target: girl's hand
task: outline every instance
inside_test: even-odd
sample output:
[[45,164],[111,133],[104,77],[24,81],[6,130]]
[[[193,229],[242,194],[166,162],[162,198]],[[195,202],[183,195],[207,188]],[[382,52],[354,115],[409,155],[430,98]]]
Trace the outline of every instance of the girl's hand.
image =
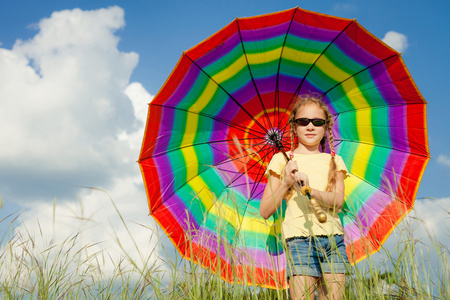
[[284,183],[289,187],[291,187],[294,182],[302,183],[300,184],[303,185],[309,186],[309,179],[307,175],[307,174],[299,172],[297,163],[294,161],[289,161],[286,166],[285,168],[285,172]]
[[285,174],[283,182],[284,183],[289,187],[291,187],[294,182],[295,178],[295,173],[298,173],[298,167],[296,162],[291,160],[286,165],[285,170]]
[[309,179],[308,175],[304,173],[296,172],[295,175],[295,181],[300,183],[300,187],[305,186],[310,186],[309,183]]

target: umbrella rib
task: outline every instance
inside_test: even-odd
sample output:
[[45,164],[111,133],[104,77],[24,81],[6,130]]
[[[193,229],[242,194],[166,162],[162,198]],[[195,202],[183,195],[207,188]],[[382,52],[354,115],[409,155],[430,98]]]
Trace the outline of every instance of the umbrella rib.
[[[394,195],[387,192],[388,191],[383,190],[379,187],[363,178],[359,176],[354,174],[355,173],[348,172],[353,176],[354,176],[367,184],[371,186],[382,193],[388,196],[397,198],[395,194]],[[399,199],[396,200],[399,201]],[[403,202],[402,200],[401,202]]]
[[[248,70],[250,74],[251,79],[261,105],[264,112],[264,114],[269,123],[269,128],[272,128],[272,125],[266,109],[265,108],[265,107],[258,89],[249,64],[247,54],[244,46],[244,42],[242,38],[241,30],[239,24],[239,18],[236,18],[236,22],[243,53],[246,61]],[[261,126],[263,125],[257,124]]]
[[[195,143],[187,145],[181,146],[177,146],[176,148],[165,150],[167,151],[160,152],[156,154],[154,154],[150,157],[156,157],[164,155],[178,150],[187,148],[192,147],[208,144],[209,145],[213,145],[219,143],[233,143],[234,145],[234,139],[223,139],[225,140],[220,140],[204,142]],[[244,141],[247,139],[237,139],[240,141]],[[145,157],[144,159],[138,161],[142,161],[146,159]]]
[[[195,178],[213,167],[217,166],[218,165],[226,163],[228,159],[233,160],[235,160],[228,157],[221,161],[217,163],[216,164],[202,170],[197,174],[191,178],[187,180],[181,185],[178,188],[174,189],[172,193],[166,197],[164,198],[168,199],[172,197],[175,194],[183,187],[186,185]],[[162,205],[163,201],[162,200],[160,205]],[[222,192],[218,195],[220,196],[222,193]],[[154,209],[155,210],[157,207],[154,208]],[[168,150],[167,152],[169,152]],[[162,195],[161,196],[162,198]]]
[[347,28],[357,20],[351,20],[347,26],[336,36],[318,56],[314,62],[314,64],[313,62],[303,78],[296,90],[295,94],[293,95],[297,95],[300,91],[302,87],[305,80],[312,69],[316,64],[317,62],[324,54],[328,49],[343,33]]
[[423,157],[430,157],[427,155],[422,154],[418,153],[415,153],[390,147],[377,144],[373,143],[358,141],[350,140],[348,139],[336,138],[333,140],[338,141],[340,141],[340,143],[336,143],[336,145],[338,145],[342,142],[348,142],[360,144],[369,145],[378,147],[392,150],[404,153],[415,155]]
[[[189,182],[194,178],[200,175],[204,172],[208,170],[209,170],[209,168],[205,168],[205,169],[201,171],[195,176],[188,180],[182,185],[178,188],[171,194],[167,197],[169,198],[185,185]],[[239,159],[240,158],[232,158],[231,156],[227,156],[229,157],[223,159],[223,160],[218,162],[213,165],[212,166],[216,167],[231,161]],[[169,152],[177,150],[178,149],[174,149],[170,151],[165,151],[164,153],[160,153],[157,155],[152,156],[154,157],[159,156]],[[207,143],[206,142],[204,143],[198,143],[201,144],[212,144],[211,142]],[[258,144],[260,145],[267,146],[266,144]],[[182,148],[193,146],[191,145],[183,147]],[[246,157],[248,155],[246,155],[242,157]],[[229,185],[228,183],[227,188]],[[219,196],[221,194],[220,192]]]
[[339,115],[343,115],[343,114],[352,112],[360,110],[364,110],[376,108],[389,107],[412,106],[410,105],[422,105],[427,104],[422,102],[418,102],[416,103],[403,103],[380,105],[364,107],[364,108],[351,109],[339,112],[334,115],[334,116],[338,117]]
[[341,81],[331,88],[321,95],[323,95],[324,96],[332,90],[341,85],[345,82],[359,74],[364,71],[368,70],[373,67],[390,59],[401,55],[398,53],[396,53],[373,64],[353,74],[344,80]]
[[[283,54],[286,44],[287,38],[288,36],[297,11],[297,9],[295,9],[293,13],[292,17],[287,30],[285,36],[282,47],[278,64],[277,74],[276,81],[275,100],[274,106],[276,109],[276,114],[278,118],[278,122],[277,127],[281,123],[282,117],[280,117],[279,104],[279,83],[280,77],[279,79],[280,73],[281,65]],[[283,116],[286,112],[286,109],[283,113]],[[290,105],[291,101],[289,104]]]
[[257,120],[255,119],[253,115],[242,106],[231,94],[227,91],[217,82],[207,73],[192,59],[184,52],[183,55],[184,55],[203,73],[213,82],[224,91],[235,104],[239,106],[239,108],[247,114],[262,130],[263,128],[264,133],[266,133],[265,127]]
[[[251,198],[252,199],[257,187],[260,183],[259,177],[260,178],[262,178],[262,168],[258,168],[258,173],[257,180],[253,181],[255,182],[249,195],[248,202]],[[241,177],[244,176],[244,172],[240,172],[245,168],[243,167],[242,166],[241,170],[236,172],[237,177],[235,176],[230,182],[222,191],[219,195],[218,198],[220,198],[220,196],[225,190],[231,186],[233,182],[234,182]],[[245,171],[247,171],[257,165],[257,162],[253,163],[250,168]],[[245,206],[244,210],[242,214],[244,216],[246,211],[248,207],[249,206]],[[265,147],[269,145],[263,144],[259,144],[262,145],[260,151]],[[274,147],[269,147],[272,149],[269,151],[275,151]],[[252,155],[256,155],[254,154],[249,154],[245,156],[244,157]],[[249,164],[245,165],[246,166]]]
[[[242,167],[241,170],[240,170],[235,173],[240,175],[239,176],[232,179],[229,185],[228,186],[234,182],[239,178],[245,175],[245,173],[244,171],[248,172],[249,170],[253,169],[253,167],[257,166],[258,161],[256,161],[252,164],[244,164],[246,165]],[[261,146],[259,150],[255,153],[248,153],[248,155],[245,155],[240,158],[243,158],[248,156],[255,157],[253,156],[258,156],[257,153],[261,152],[264,147],[269,147],[268,145],[264,144],[260,144],[257,146]],[[250,165],[249,169],[245,167],[249,167],[248,166]],[[261,168],[257,169],[259,170],[263,169]],[[252,195],[253,193],[253,192],[249,194]],[[238,159],[237,157],[236,159]]]
[[[323,55],[327,50],[351,24],[352,24],[357,21],[355,20],[351,20],[347,26],[336,36],[318,56],[314,62],[315,63],[312,63],[310,67],[302,79],[296,90],[290,100],[288,106],[289,107],[296,97],[299,94],[305,80],[312,69],[316,64],[316,63]],[[285,110],[284,115],[286,112]],[[286,128],[286,127],[287,126],[283,127]]]
[[[248,201],[253,198],[255,192],[257,188],[261,181],[260,179],[261,179],[264,173],[262,168],[260,168],[256,170],[258,170],[258,173],[256,177],[255,184],[253,184],[251,192],[250,192]],[[247,204],[244,208],[242,215],[246,215],[245,214],[248,208],[248,206]],[[272,151],[275,152],[276,149],[274,147],[270,147],[270,150],[268,151]],[[259,152],[265,147],[269,145],[263,144],[263,146],[261,147]],[[241,177],[245,175],[241,172],[239,172],[240,176],[238,177]],[[250,168],[251,169],[252,168],[256,165],[256,161]],[[242,224],[241,222],[240,226],[240,228]]]
[[267,132],[261,132],[254,130],[250,130],[254,132],[254,133],[250,132],[250,131],[247,127],[239,125],[239,124],[232,123],[231,121],[220,118],[214,117],[214,116],[199,112],[194,112],[187,109],[186,109],[175,107],[159,104],[154,104],[150,103],[149,105],[157,106],[165,108],[177,110],[182,111],[189,113],[196,114],[203,117],[209,118],[225,125],[235,128],[244,132],[247,132],[253,136],[251,137],[258,138],[262,136],[260,135],[264,135]]
[[[262,168],[258,168],[260,169],[257,169],[258,173],[255,182],[259,183],[255,185],[254,184],[251,194],[252,198],[254,194],[258,185],[259,185],[261,179],[265,173],[265,169],[264,171],[264,173]],[[274,152],[276,151],[276,148],[272,147],[271,146],[269,151]],[[261,151],[264,147],[264,146],[259,150]]]
[[[169,195],[165,198],[167,199],[171,197],[175,194],[183,187],[186,185],[195,178],[208,170],[212,167],[216,167],[217,166],[233,160],[237,160],[239,158],[232,158],[228,157],[212,166],[210,168],[206,168],[198,173],[198,174],[188,180],[183,184],[175,190]],[[215,196],[219,199],[221,194],[228,188],[233,181],[234,180],[230,180],[230,183],[226,185],[226,187],[217,195]],[[241,176],[244,175],[240,172],[237,173],[242,174]],[[161,200],[161,204],[163,203]],[[157,208],[156,206],[155,210]],[[208,211],[210,210],[209,208]]]

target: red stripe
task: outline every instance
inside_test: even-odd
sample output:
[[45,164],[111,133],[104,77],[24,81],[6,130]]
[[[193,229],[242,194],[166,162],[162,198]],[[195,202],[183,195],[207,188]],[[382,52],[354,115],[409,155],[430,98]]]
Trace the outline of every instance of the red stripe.
[[366,51],[372,55],[382,60],[399,53],[390,48],[384,43],[379,39],[373,35],[357,22],[353,22],[345,31],[345,34],[354,41],[357,46],[362,47]]
[[295,9],[291,9],[274,13],[266,14],[252,17],[240,18],[238,20],[239,26],[241,30],[252,30],[269,27],[279,25],[288,22],[292,19],[294,12],[297,9],[293,8]]
[[221,276],[225,280],[230,283],[247,284],[276,288],[285,288],[287,284],[284,271],[276,272],[272,270],[251,266],[246,266],[238,265],[233,268],[231,264],[222,258],[220,258],[220,265],[218,262],[219,260],[216,253],[194,243],[186,242],[187,249],[183,250],[186,258],[210,270],[213,273]]
[[142,160],[152,156],[154,148],[153,146],[156,144],[157,138],[159,134],[159,127],[161,122],[162,112],[162,108],[158,106],[154,106],[150,105],[148,110],[146,128],[144,135],[140,154],[139,158],[139,162]]
[[162,87],[152,101],[152,104],[158,104],[162,105],[175,91],[178,87],[181,81],[182,81],[189,69],[192,64],[192,61],[184,55],[182,55],[179,60],[177,64]]
[[397,194],[401,201],[408,205],[412,207],[414,203],[417,190],[418,190],[419,184],[423,174],[423,171],[429,159],[429,158],[425,156],[421,157],[421,156],[410,155],[407,160],[402,174],[400,178],[400,182]]
[[341,31],[348,26],[349,23],[354,21],[353,20],[332,16],[310,11],[298,8],[295,14],[294,21],[303,24],[314,27],[328,30]]
[[392,201],[379,216],[376,221],[371,227],[368,234],[364,237],[356,241],[352,241],[352,244],[348,245],[346,249],[347,254],[351,263],[354,264],[376,251],[381,247],[381,245],[397,224],[406,214],[409,210],[408,205],[405,205],[398,201]]
[[181,255],[186,256],[186,249],[189,249],[189,241],[186,241],[185,234],[183,229],[178,222],[178,220],[174,218],[170,210],[169,210],[162,204],[153,214],[154,219],[158,222],[161,227],[177,248]]
[[187,56],[189,56],[192,60],[196,60],[223,43],[223,42],[227,40],[233,35],[237,32],[238,27],[235,20],[205,40],[190,49],[185,52]]

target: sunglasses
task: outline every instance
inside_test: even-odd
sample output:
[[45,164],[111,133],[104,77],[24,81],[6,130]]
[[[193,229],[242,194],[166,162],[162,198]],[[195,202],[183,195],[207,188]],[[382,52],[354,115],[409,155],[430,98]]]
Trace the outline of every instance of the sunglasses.
[[311,121],[314,126],[322,126],[326,124],[326,121],[323,119],[317,118],[313,119],[305,118],[297,118],[299,119],[295,119],[294,122],[295,123],[301,126],[307,126]]

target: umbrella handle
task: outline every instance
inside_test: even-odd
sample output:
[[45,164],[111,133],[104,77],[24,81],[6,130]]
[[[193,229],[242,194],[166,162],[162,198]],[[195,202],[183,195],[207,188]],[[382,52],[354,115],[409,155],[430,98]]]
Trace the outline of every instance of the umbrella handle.
[[[305,186],[298,182],[297,181],[294,185],[299,193],[300,190],[303,194],[307,196],[310,201],[310,204],[316,215],[320,223],[325,223],[327,220],[327,216],[324,211],[320,204],[316,199],[311,196],[311,189],[309,186]],[[282,150],[282,146],[280,142],[280,145],[276,145],[278,146],[287,162],[290,160],[286,153]],[[294,170],[295,173],[298,170]]]
[[311,188],[308,186],[302,186],[301,190],[303,194],[307,195],[310,201],[310,204],[314,211],[320,223],[325,223],[327,220],[327,216],[325,212],[317,200],[311,196]]

